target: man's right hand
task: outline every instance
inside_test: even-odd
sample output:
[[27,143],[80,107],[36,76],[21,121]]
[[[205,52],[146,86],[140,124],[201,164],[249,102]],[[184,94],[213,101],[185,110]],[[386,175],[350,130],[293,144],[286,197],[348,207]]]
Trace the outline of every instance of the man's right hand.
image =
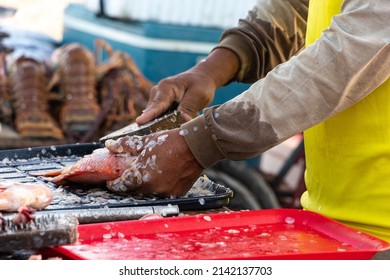
[[204,108],[212,102],[216,88],[216,84],[210,77],[195,69],[191,69],[178,75],[161,80],[156,86],[154,86],[151,90],[148,104],[142,115],[139,116],[136,120],[137,124],[142,124],[154,119],[163,114],[175,102],[179,104],[177,110],[181,112],[183,118],[187,121],[197,116],[199,111]]
[[179,104],[178,109],[186,121],[196,117],[199,111],[203,109],[212,102],[216,90],[230,81],[236,74],[239,68],[239,58],[235,53],[227,49],[218,48],[209,54],[207,58],[188,70],[177,75],[163,79],[156,85],[151,90],[148,104],[143,113],[135,120],[139,125],[143,124],[156,118],[166,112],[169,108],[175,102]]

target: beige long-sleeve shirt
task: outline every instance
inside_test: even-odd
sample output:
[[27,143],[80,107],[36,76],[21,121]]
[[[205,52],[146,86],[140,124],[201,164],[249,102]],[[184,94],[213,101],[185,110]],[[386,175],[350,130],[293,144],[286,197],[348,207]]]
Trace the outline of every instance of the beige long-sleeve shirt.
[[229,48],[237,54],[241,62],[241,67],[236,77],[236,81],[255,82],[249,89],[222,105],[205,109],[202,115],[180,127],[188,131],[185,137],[192,152],[202,166],[206,168],[223,159],[241,160],[256,156],[296,134],[335,115],[359,101],[388,79],[390,74],[390,27],[388,19],[390,12],[390,2],[386,0],[367,1],[361,0],[345,0],[340,14],[334,17],[330,26],[315,43],[304,49],[304,43],[308,0],[259,0],[256,6],[238,26],[225,32],[218,47]]

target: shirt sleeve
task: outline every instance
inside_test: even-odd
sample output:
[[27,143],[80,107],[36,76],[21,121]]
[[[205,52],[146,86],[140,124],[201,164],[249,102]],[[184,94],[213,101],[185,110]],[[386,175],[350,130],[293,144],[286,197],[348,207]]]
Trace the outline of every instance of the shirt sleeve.
[[284,0],[280,1],[270,0],[258,0],[256,5],[248,14],[245,19],[240,19],[237,27],[226,30],[222,35],[219,43],[216,48],[226,48],[231,50],[237,54],[240,59],[241,67],[234,80],[242,82],[253,82],[264,76],[277,65],[288,60],[292,56],[296,54],[304,48],[308,5],[308,0]]
[[201,165],[206,168],[223,159],[241,160],[256,156],[296,134],[335,115],[359,101],[388,79],[390,75],[390,28],[388,24],[388,16],[390,12],[390,2],[386,0],[371,1],[357,0],[345,0],[339,15],[333,17],[331,24],[314,43],[286,62],[278,65],[263,78],[257,81],[246,91],[220,106],[205,108],[204,114],[181,126],[188,131],[185,137],[190,149]]

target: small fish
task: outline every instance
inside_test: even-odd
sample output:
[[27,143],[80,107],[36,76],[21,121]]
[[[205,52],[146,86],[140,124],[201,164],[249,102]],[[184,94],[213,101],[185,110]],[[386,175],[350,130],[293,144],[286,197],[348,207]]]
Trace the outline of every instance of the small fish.
[[23,207],[30,207],[34,209],[39,210],[44,208],[50,204],[53,199],[53,193],[51,189],[43,184],[39,183],[25,183],[17,181],[11,180],[4,181],[0,181],[0,211],[14,212],[17,211]]
[[69,182],[92,184],[101,184],[119,178],[126,169],[132,164],[136,157],[132,156],[128,153],[114,154],[105,148],[100,148],[95,150],[90,154],[83,157],[79,161],[72,165],[64,167],[63,169],[43,172],[39,173],[31,173],[31,175],[39,176],[50,177],[48,180],[58,185],[60,185],[68,181]]

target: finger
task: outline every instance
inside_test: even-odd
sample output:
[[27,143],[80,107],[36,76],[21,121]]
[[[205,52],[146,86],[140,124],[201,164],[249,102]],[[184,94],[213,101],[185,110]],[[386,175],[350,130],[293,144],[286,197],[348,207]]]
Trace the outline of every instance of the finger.
[[167,111],[174,102],[175,100],[175,95],[170,87],[166,87],[162,85],[158,88],[156,87],[152,89],[153,93],[151,96],[154,96],[150,99],[146,108],[141,115],[136,118],[136,123],[140,125],[152,120],[158,117]]
[[122,178],[117,178],[117,179],[110,181],[108,181],[106,185],[108,189],[116,193],[127,193],[128,191],[127,187],[124,185],[122,180],[120,179]]
[[146,123],[155,119],[166,111],[168,107],[166,107],[161,104],[155,104],[148,108],[143,111],[141,115],[137,117],[135,121],[138,125],[142,125]]
[[107,188],[114,192],[121,193],[130,193],[138,191],[141,187],[143,181],[141,172],[137,170],[138,169],[134,167],[130,167],[130,168],[124,171],[122,175],[118,178],[114,180],[110,181],[107,182]]
[[178,111],[180,111],[181,115],[185,122],[187,122],[193,119],[194,117],[181,110],[178,108]]
[[178,109],[186,118],[186,116],[190,118],[190,119],[194,118],[198,116],[198,112],[203,109],[209,104],[210,104],[212,100],[211,99],[208,95],[202,93],[196,90],[189,90],[182,100],[178,107]]
[[122,181],[124,186],[126,187],[129,192],[133,192],[139,189],[143,183],[143,176],[141,172],[137,169],[133,167],[126,170],[125,171],[122,175],[121,177],[121,181]]

